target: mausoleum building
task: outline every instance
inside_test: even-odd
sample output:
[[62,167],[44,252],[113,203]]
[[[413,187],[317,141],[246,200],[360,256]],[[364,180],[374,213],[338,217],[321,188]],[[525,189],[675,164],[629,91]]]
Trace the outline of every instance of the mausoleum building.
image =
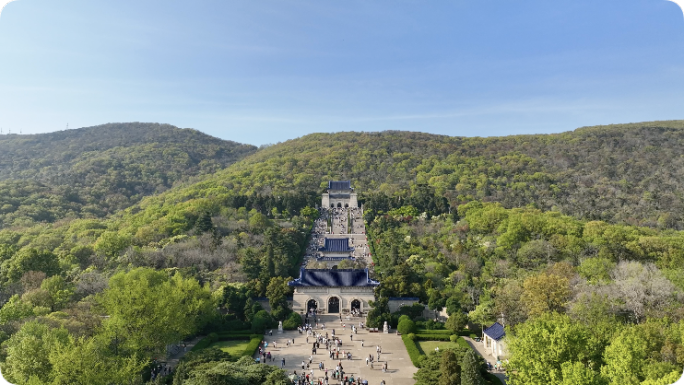
[[374,289],[379,285],[378,281],[370,279],[368,269],[307,269],[301,268],[300,277],[288,283],[289,286],[294,287],[293,304],[293,311],[303,312],[315,309],[320,314],[330,314],[349,313],[355,310],[363,313],[369,309],[369,302],[374,300]]
[[329,208],[337,208],[348,207],[355,208],[359,207],[357,198],[357,194],[351,186],[351,181],[329,181],[328,184],[327,192],[322,194],[322,207]]

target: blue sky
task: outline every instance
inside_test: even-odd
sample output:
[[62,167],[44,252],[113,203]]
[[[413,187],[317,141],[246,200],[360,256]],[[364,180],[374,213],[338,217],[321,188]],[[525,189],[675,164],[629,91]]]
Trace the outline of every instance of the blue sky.
[[684,119],[684,16],[676,4],[663,0],[576,0],[563,2],[546,0],[390,1],[279,1],[75,0],[19,0],[7,5],[0,18],[0,127],[6,132],[38,133],[115,122],[160,122],[196,129],[221,138],[259,145],[295,138],[312,132],[406,130],[465,136],[480,136],[560,132],[590,125],[656,120]]

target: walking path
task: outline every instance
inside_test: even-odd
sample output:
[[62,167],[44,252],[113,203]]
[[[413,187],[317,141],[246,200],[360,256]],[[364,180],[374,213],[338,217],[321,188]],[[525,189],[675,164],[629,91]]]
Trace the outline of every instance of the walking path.
[[[332,379],[332,374],[337,363],[341,361],[346,377],[367,380],[369,385],[379,385],[382,379],[389,385],[412,385],[416,383],[412,376],[417,370],[411,362],[400,336],[395,334],[371,333],[366,329],[358,329],[358,333],[353,335],[353,342],[350,337],[351,333],[350,324],[346,322],[346,327],[342,329],[338,316],[320,315],[326,329],[314,329],[314,332],[331,335],[334,328],[337,335],[342,341],[339,360],[330,359],[324,344],[317,350],[317,354],[312,355],[312,344],[316,338],[309,336],[309,343],[306,342],[306,333],[300,334],[296,331],[286,331],[279,335],[274,329],[273,336],[265,335],[264,340],[269,344],[264,351],[271,352],[273,359],[265,363],[280,367],[282,358],[286,358],[284,370],[289,374],[302,373],[302,361],[309,362],[309,356],[313,361],[305,372],[309,374],[313,371],[315,380],[325,378],[325,370],[319,370],[319,363],[323,362],[324,368],[328,369],[329,381],[331,385],[340,384],[340,381]],[[376,359],[373,367],[364,360],[371,354]],[[352,360],[343,359],[343,352],[352,352]],[[380,346],[382,350],[379,363],[377,359],[376,346]],[[388,366],[388,370],[384,374],[381,368],[385,362]],[[294,338],[294,345],[287,346],[286,341]],[[274,340],[277,344],[277,348],[272,347]],[[358,328],[358,318],[355,324]]]
[[173,370],[178,364],[184,355],[191,351],[191,349],[205,336],[198,336],[189,341],[185,342],[186,345],[185,349],[181,348],[179,350],[177,353],[170,355],[166,358],[167,365]]
[[[463,337],[466,341],[474,350],[477,353],[494,366],[496,362],[493,356],[486,351],[484,347],[482,342],[477,342],[470,338],[471,337]],[[506,381],[507,377],[506,377],[505,373],[498,371],[493,370],[489,371],[501,380],[504,385],[506,385]]]

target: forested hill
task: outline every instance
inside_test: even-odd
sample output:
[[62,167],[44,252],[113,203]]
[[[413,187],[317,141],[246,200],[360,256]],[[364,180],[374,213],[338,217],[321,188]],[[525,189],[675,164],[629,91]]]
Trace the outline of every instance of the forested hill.
[[77,217],[102,217],[135,203],[145,196],[162,192],[179,182],[195,176],[213,173],[256,151],[256,147],[218,139],[191,129],[182,129],[169,125],[141,123],[118,123],[36,135],[0,135],[0,227],[11,225],[29,225],[36,222],[51,222],[62,218]]
[[176,204],[180,201],[210,195],[219,191],[247,194],[279,194],[297,191],[321,191],[328,179],[350,179],[361,193],[380,193],[405,196],[414,184],[429,184],[454,205],[476,200],[501,202],[506,208],[533,205],[544,210],[556,210],[579,218],[637,225],[684,229],[684,121],[665,121],[583,128],[560,134],[477,138],[451,137],[409,132],[402,132],[313,134],[266,148],[199,183],[143,202],[142,208]]

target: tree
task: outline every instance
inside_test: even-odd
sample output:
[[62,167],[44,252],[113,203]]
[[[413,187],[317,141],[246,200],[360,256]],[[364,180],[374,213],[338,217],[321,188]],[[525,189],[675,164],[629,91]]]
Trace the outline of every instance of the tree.
[[236,315],[238,319],[244,320],[245,307],[248,297],[248,291],[245,286],[225,285],[223,289],[221,304],[230,312]]
[[131,245],[131,237],[126,235],[121,235],[113,231],[105,231],[100,236],[94,245],[94,250],[109,257],[114,257],[118,255],[128,247]]
[[480,363],[477,357],[475,352],[473,350],[469,350],[464,356],[462,362],[461,385],[480,385],[484,384],[484,380],[480,371]]
[[41,289],[46,291],[50,298],[50,306],[52,312],[60,309],[66,305],[70,300],[74,292],[74,286],[68,283],[60,276],[52,276],[42,281],[41,285]]
[[647,336],[642,328],[638,326],[625,327],[618,335],[613,338],[609,346],[605,349],[604,358],[606,363],[602,368],[601,372],[612,384],[636,385],[645,380],[644,365],[645,367],[649,355],[648,346],[646,342]]
[[250,230],[258,234],[262,233],[271,226],[271,221],[264,215],[260,213],[256,212],[249,218]]
[[579,274],[590,282],[594,284],[602,282],[607,282],[611,280],[610,273],[616,267],[615,263],[605,258],[600,258],[588,258],[582,261],[578,269]]
[[123,340],[124,346],[135,351],[147,354],[160,351],[169,343],[178,341],[196,332],[215,313],[216,305],[207,287],[202,288],[195,279],[184,279],[178,272],[170,279],[166,273],[145,268],[139,268],[126,273],[119,273],[110,278],[109,287],[98,298],[110,318],[105,321],[105,328],[110,335]]
[[561,385],[601,385],[605,382],[601,378],[600,374],[580,362],[566,362],[561,364],[562,380]]
[[204,211],[197,219],[195,226],[195,230],[197,234],[202,234],[208,232],[214,232],[215,227],[212,221],[212,217],[210,212]]
[[611,274],[614,280],[613,290],[624,302],[626,307],[632,314],[636,322],[639,323],[648,315],[652,315],[658,317],[662,317],[664,311],[672,302],[674,298],[675,287],[662,273],[654,264],[642,264],[638,262],[631,262],[623,261],[618,264]]
[[493,302],[489,300],[480,303],[475,309],[468,314],[468,319],[477,324],[481,325],[481,328],[484,329],[485,325],[495,321],[495,316],[493,312]]
[[24,324],[19,331],[6,342],[6,349],[7,355],[3,375],[10,381],[14,383],[25,383],[33,376],[44,383],[48,383],[53,379],[52,364],[49,358],[52,351],[59,345],[64,345],[69,343],[68,332],[64,329],[53,329],[36,321],[32,321]]
[[416,329],[416,327],[415,323],[406,316],[404,315],[405,316],[401,316],[398,324],[397,329],[399,333],[404,334],[415,333]]
[[318,218],[320,214],[318,210],[314,208],[307,206],[300,211],[301,215],[312,221],[318,219]]
[[203,349],[196,351],[191,351],[184,355],[174,371],[173,382],[174,385],[182,385],[193,371],[199,366],[203,364],[213,362],[215,363],[225,361],[229,361],[231,357],[229,353],[225,352],[218,348],[214,347]]
[[54,377],[53,385],[84,385],[114,383],[131,383],[136,380],[147,363],[144,359],[135,355],[127,357],[117,357],[111,354],[106,345],[108,341],[97,338],[88,338],[83,337],[76,339],[70,338],[70,344],[58,345],[50,354]]
[[285,372],[271,365],[259,365],[250,357],[243,357],[236,362],[214,361],[199,365],[189,373],[188,379],[182,382],[183,385],[213,385],[217,384],[248,385],[260,384],[267,385],[288,385],[292,383],[287,377]]
[[4,324],[13,321],[17,321],[34,315],[33,306],[29,303],[22,300],[18,295],[15,295],[10,298],[8,302],[3,305],[0,309],[0,323]]
[[54,253],[47,251],[30,248],[23,249],[18,252],[9,260],[4,263],[8,264],[6,268],[3,267],[5,277],[9,280],[15,282],[19,280],[24,274],[30,271],[37,271],[45,273],[47,277],[58,274],[60,270],[58,258]]
[[533,269],[543,264],[551,262],[556,256],[557,252],[555,248],[551,243],[544,240],[533,240],[526,243],[517,251],[516,260],[519,266],[529,269]]
[[523,284],[523,292],[521,300],[527,309],[530,317],[538,316],[546,312],[558,311],[562,311],[569,300],[571,295],[568,279],[554,274],[541,273],[526,279]]
[[461,368],[459,364],[456,356],[452,350],[447,350],[442,353],[441,366],[440,364],[441,376],[439,381],[439,385],[461,385]]
[[287,330],[293,330],[302,325],[303,321],[301,315],[295,312],[291,312],[287,318],[283,323],[283,328]]
[[448,319],[445,325],[446,328],[450,330],[455,334],[458,334],[465,326],[468,322],[468,318],[466,314],[460,311],[459,311],[452,314]]
[[447,315],[451,316],[454,313],[461,310],[461,305],[458,297],[454,296],[452,296],[447,299],[445,303],[447,314]]
[[513,334],[508,334],[509,366],[510,384],[515,385],[543,385],[560,382],[563,376],[561,365],[566,362],[600,362],[600,352],[596,351],[597,346],[589,344],[591,333],[583,326],[571,320],[568,316],[551,313],[545,313],[524,323],[517,325]]
[[20,281],[25,291],[36,289],[40,287],[42,282],[46,277],[45,273],[41,271],[28,271],[21,277]]
[[[289,309],[286,296],[290,292],[290,288],[287,284],[290,279],[286,278],[278,277],[272,277],[267,287],[266,292],[272,312],[280,308],[285,309]],[[278,320],[282,320],[289,314],[283,314],[283,318],[278,318]]]
[[259,310],[254,316],[251,321],[252,325],[252,332],[257,333],[263,333],[266,328],[270,327],[273,321],[271,316],[264,310]]
[[442,379],[441,362],[441,358],[444,351],[438,352],[433,351],[427,353],[427,355],[421,363],[420,367],[414,376],[417,385],[439,385],[440,380]]
[[513,326],[525,321],[528,317],[528,313],[521,299],[524,291],[522,282],[518,280],[507,280],[504,282],[499,282],[494,291],[495,295],[494,299],[495,305],[493,309],[494,314],[498,315],[503,314],[505,318],[505,322],[507,326]]

